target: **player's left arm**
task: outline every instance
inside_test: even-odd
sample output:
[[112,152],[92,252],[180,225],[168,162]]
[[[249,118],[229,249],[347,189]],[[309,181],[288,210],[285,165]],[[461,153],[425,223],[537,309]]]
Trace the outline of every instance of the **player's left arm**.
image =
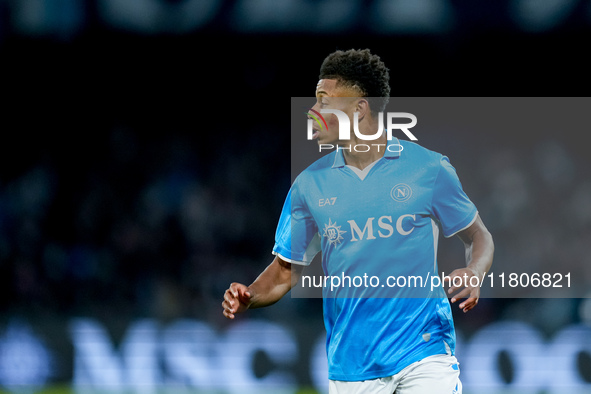
[[480,287],[471,285],[469,279],[474,276],[479,277],[479,284],[489,271],[492,264],[494,252],[494,244],[492,236],[485,226],[478,214],[476,220],[467,228],[461,231],[457,234],[465,245],[466,267],[454,270],[449,276],[449,280],[453,285],[453,278],[458,276],[463,278],[463,286],[452,286],[448,291],[449,295],[461,289],[458,293],[454,294],[451,299],[451,303],[467,297],[459,306],[466,313],[477,305],[480,295]]

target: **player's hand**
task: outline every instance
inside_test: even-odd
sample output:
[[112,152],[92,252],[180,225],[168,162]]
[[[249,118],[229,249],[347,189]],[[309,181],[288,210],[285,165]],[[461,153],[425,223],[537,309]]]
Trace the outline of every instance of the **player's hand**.
[[250,306],[251,300],[251,294],[247,286],[239,283],[232,283],[228,289],[224,292],[224,301],[222,302],[223,312],[224,316],[230,319],[234,319],[236,313],[244,312]]
[[[467,299],[460,304],[459,307],[465,313],[474,308],[478,302],[480,294],[480,280],[482,279],[476,272],[469,268],[455,269],[449,276],[444,277],[443,282],[451,287],[447,291],[450,295],[453,294],[450,301],[452,303],[467,297]],[[476,279],[469,280],[473,277],[478,278],[478,282]],[[463,289],[455,294],[453,293],[461,289]]]

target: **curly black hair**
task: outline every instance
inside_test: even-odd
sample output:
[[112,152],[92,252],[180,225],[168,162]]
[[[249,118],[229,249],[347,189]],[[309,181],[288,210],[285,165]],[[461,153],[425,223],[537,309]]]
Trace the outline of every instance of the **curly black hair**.
[[363,96],[369,98],[370,107],[372,112],[383,112],[389,100],[390,93],[389,78],[389,70],[381,60],[379,56],[371,54],[370,49],[361,49],[359,50],[351,49],[346,51],[338,50],[328,55],[321,65],[319,79],[336,79],[341,83],[347,86],[352,87],[356,86],[362,92]]

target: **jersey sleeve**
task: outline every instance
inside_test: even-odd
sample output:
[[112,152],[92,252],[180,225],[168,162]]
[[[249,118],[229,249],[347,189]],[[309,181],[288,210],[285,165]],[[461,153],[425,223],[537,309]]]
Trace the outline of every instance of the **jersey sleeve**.
[[287,196],[280,217],[275,236],[275,244],[273,248],[273,254],[279,256],[283,259],[291,263],[303,265],[309,265],[314,257],[320,250],[320,238],[317,226],[308,208],[300,191],[298,179],[296,179]]
[[432,204],[433,214],[440,224],[445,237],[450,237],[470,226],[476,219],[478,211],[476,207],[463,190],[462,186],[455,170],[445,155],[440,159],[440,166],[433,190],[433,197]]

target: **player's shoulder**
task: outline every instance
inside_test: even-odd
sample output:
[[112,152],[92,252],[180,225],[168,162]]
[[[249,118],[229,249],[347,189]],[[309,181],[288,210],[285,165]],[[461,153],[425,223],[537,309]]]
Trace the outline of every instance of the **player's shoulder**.
[[438,152],[429,149],[412,141],[400,140],[399,143],[402,147],[401,156],[406,160],[410,160],[414,162],[419,163],[423,166],[433,166],[434,168],[438,168],[445,162],[449,163],[448,157]]
[[305,179],[310,179],[320,175],[319,174],[325,171],[329,170],[333,167],[335,160],[336,151],[334,151],[318,159],[310,165],[304,170],[299,174],[298,178]]

